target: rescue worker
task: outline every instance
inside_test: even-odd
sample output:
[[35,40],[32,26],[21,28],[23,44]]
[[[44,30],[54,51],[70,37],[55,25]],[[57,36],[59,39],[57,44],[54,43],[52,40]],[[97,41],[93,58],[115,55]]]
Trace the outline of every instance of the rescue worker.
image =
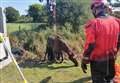
[[87,64],[90,63],[91,73],[91,75],[93,83],[112,83],[112,79],[114,78],[115,72],[115,68],[114,68],[116,56],[120,43],[120,35],[119,37],[120,31],[120,20],[117,18],[110,16],[107,14],[109,7],[109,5],[103,0],[93,0],[92,2],[91,9],[93,14],[95,18],[89,21],[85,26],[85,37],[86,37],[83,56],[81,63],[81,67],[84,73],[88,73],[86,72],[87,68]]

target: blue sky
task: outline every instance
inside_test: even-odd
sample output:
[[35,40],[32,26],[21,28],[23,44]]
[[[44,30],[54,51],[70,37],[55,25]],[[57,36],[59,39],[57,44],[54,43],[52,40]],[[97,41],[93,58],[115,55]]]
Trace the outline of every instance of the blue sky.
[[23,15],[21,14],[26,14],[27,12],[27,10],[29,6],[30,5],[35,3],[42,4],[38,1],[40,0],[0,0],[0,6],[4,7],[2,8],[9,7],[10,6],[15,8],[15,9],[19,10],[20,14]]
[[[27,12],[27,8],[28,10],[29,5],[36,3],[39,3],[40,4],[39,0],[0,0],[0,6],[5,7],[3,8],[11,6],[12,7],[13,7],[18,10],[19,10],[20,14],[23,15],[21,14],[26,14]],[[116,0],[112,0],[113,4]],[[45,2],[44,1],[44,3],[45,3]],[[120,1],[120,0],[119,0],[119,1]]]

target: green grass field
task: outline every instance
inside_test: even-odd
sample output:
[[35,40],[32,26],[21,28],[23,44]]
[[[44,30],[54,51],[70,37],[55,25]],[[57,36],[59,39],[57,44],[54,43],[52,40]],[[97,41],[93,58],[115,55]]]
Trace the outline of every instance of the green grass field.
[[[29,83],[91,83],[90,71],[89,66],[88,64],[88,67],[87,74],[84,74],[81,69],[80,66],[76,67],[74,67],[72,62],[70,61],[64,61],[64,63],[60,64],[55,64],[49,65],[51,64],[46,64],[24,65],[21,69],[28,82]],[[12,63],[10,64],[6,67],[1,70],[0,71],[0,77],[1,75],[0,80],[1,82],[0,83],[23,83],[23,81],[20,76],[20,75],[17,70],[15,65],[13,64],[15,63]],[[117,63],[119,63],[120,57],[118,57]]]
[[[61,64],[54,64],[50,65],[46,64],[37,65],[27,66],[29,65],[25,66],[23,67],[25,68],[21,68],[28,82],[29,83],[91,83],[89,82],[90,80],[90,74],[89,72],[85,75],[86,74],[82,73],[82,71],[80,67],[74,67],[72,62],[68,61],[66,62],[65,62]],[[17,70],[16,69],[15,65],[13,63],[3,69],[0,73],[1,73],[1,83],[24,83],[21,81],[23,81],[20,77],[20,76]],[[89,71],[89,67],[88,70]]]
[[22,30],[22,29],[27,30],[34,29],[34,27],[36,27],[40,25],[40,23],[7,23],[7,30],[9,34],[13,32],[19,31],[19,29]]

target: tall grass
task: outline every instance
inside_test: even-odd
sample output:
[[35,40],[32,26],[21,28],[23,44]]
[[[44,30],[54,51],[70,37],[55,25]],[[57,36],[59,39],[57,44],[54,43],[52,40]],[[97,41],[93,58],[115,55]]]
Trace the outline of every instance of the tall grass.
[[[12,30],[8,32],[10,33],[12,32],[14,33],[14,31],[18,31],[16,32],[18,33],[14,34],[10,34],[10,39],[18,42],[18,44],[28,51],[33,53],[33,54],[37,55],[37,56],[38,58],[43,57],[45,52],[46,46],[46,44],[48,36],[53,35],[60,35],[65,42],[67,42],[70,47],[75,51],[78,53],[81,52],[81,45],[83,43],[83,40],[81,44],[81,42],[80,37],[81,39],[81,35],[82,35],[84,39],[83,29],[81,27],[80,30],[82,30],[77,32],[79,33],[75,33],[72,31],[72,27],[69,25],[64,26],[66,27],[57,27],[57,31],[55,33],[52,28],[46,26],[46,28],[42,30],[42,27],[40,26],[32,28],[31,27],[30,29],[31,25],[35,25],[33,24],[20,24],[24,28],[19,31],[14,27],[20,27],[18,26],[19,24],[13,24],[14,28],[9,30]],[[12,24],[9,24],[7,25],[11,27],[7,27],[9,28],[12,28]],[[12,45],[13,49],[15,46],[13,46],[14,44],[13,42]],[[31,59],[33,58],[31,55]],[[37,54],[36,53],[37,50]]]

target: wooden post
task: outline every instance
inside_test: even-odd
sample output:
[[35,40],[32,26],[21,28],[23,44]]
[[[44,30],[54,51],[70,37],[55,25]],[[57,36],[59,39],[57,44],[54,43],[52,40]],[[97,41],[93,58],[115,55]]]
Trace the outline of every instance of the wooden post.
[[53,28],[54,28],[54,32],[56,32],[57,29],[56,24],[56,0],[54,0],[53,3],[53,18],[54,22],[53,20],[54,23]]
[[55,33],[56,31],[56,0],[47,0],[47,5],[48,5],[50,9],[49,9],[51,13],[53,20],[52,19],[53,29]]

